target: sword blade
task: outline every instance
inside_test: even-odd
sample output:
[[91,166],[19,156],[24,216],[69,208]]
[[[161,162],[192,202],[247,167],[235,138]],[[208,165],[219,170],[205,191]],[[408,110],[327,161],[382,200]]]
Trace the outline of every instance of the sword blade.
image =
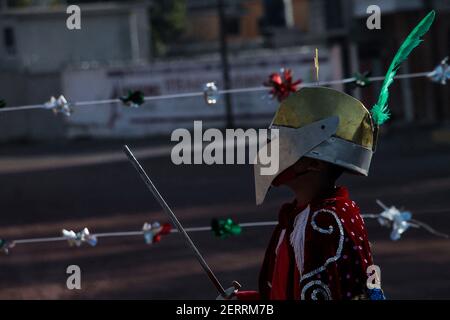
[[221,295],[225,297],[226,293],[225,290],[193,242],[187,233],[184,228],[168,205],[151,180],[132,152],[126,144],[124,147],[124,151],[128,158],[135,168],[144,182],[157,200],[164,211],[169,217],[180,233],[182,234],[188,245],[193,251],[195,256],[213,284]]

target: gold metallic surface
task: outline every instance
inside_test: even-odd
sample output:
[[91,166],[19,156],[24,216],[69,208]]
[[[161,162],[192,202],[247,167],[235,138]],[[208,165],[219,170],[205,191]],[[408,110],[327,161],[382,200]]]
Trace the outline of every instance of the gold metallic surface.
[[275,116],[273,123],[275,125],[299,128],[325,118],[332,116],[339,116],[339,125],[336,134],[336,136],[367,148],[372,149],[374,141],[374,131],[370,113],[360,101],[344,93],[330,88],[322,87],[305,87],[290,96],[281,103]]

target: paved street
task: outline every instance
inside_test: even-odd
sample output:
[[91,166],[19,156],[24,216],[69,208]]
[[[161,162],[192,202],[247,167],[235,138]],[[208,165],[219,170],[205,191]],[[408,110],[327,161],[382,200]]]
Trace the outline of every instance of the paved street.
[[[141,141],[83,141],[49,146],[4,146],[0,152],[0,238],[18,238],[59,236],[61,228],[77,230],[88,227],[91,232],[139,230],[145,221],[167,221],[157,204],[121,151],[123,142],[138,150],[137,154],[163,195],[186,227],[208,225],[213,217],[230,217],[239,222],[276,220],[278,207],[291,197],[286,189],[271,192],[266,203],[259,208],[254,205],[252,168],[248,165],[220,166],[190,165],[177,167],[170,162],[168,142]],[[87,299],[128,298],[151,299],[187,299],[214,298],[218,295],[177,233],[164,237],[161,243],[151,246],[145,245],[141,237],[101,239],[96,247],[69,248],[66,242],[17,246],[9,256],[0,255],[0,299]],[[432,132],[425,129],[413,135],[406,130],[389,133],[382,138],[373,162],[371,176],[367,178],[351,176],[341,179],[339,183],[348,185],[352,197],[365,213],[378,213],[381,209],[375,204],[375,199],[413,211],[413,217],[430,224],[441,232],[450,233],[450,144],[437,144],[431,139]],[[450,299],[450,240],[435,237],[422,230],[408,230],[399,242],[389,241],[389,230],[381,227],[374,221],[368,221],[369,236],[373,245],[375,261],[381,268],[382,285],[388,298],[407,299]],[[225,286],[237,279],[247,289],[256,289],[260,264],[273,227],[246,229],[241,235],[227,239],[218,239],[208,232],[193,233],[192,237]],[[72,264],[80,265],[82,272],[82,289],[71,291],[66,288],[66,267]]]

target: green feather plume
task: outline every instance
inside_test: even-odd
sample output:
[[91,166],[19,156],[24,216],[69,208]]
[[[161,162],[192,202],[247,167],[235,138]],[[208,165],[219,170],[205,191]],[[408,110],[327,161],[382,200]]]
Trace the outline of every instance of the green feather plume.
[[372,107],[371,112],[375,124],[379,126],[389,119],[390,115],[387,103],[389,95],[389,87],[392,83],[397,72],[402,62],[405,61],[414,48],[418,46],[423,40],[421,39],[429,29],[435,18],[435,12],[433,9],[412,31],[401,45],[394,58],[387,72],[376,104]]

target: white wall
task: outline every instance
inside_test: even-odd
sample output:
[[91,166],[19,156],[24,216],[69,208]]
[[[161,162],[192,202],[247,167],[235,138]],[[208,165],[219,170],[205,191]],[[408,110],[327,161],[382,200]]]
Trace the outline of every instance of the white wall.
[[[18,69],[24,69],[30,73],[56,72],[70,64],[75,64],[87,61],[96,61],[101,64],[119,63],[148,59],[149,51],[149,22],[145,8],[129,6],[95,7],[87,5],[81,5],[81,30],[69,30],[66,25],[66,21],[69,16],[66,12],[64,7],[47,10],[36,8],[6,11],[0,14],[0,31],[7,27],[13,28],[16,45],[16,52],[14,56],[7,55],[3,47],[3,41],[0,42],[0,68],[9,68],[8,64],[14,61]],[[1,41],[4,32],[0,32]]]
[[[114,98],[123,94],[128,90],[142,90],[148,95],[160,95],[201,91],[205,82],[216,81],[221,89],[221,72],[219,58],[210,58],[156,63],[148,66],[136,69],[124,68],[107,68],[88,70],[66,70],[62,76],[62,89],[69,101],[84,101]],[[211,106],[206,105],[202,97],[198,97],[152,101],[146,103],[138,109],[128,108],[120,104],[100,105],[76,108],[74,113],[68,120],[68,136],[97,136],[110,137],[133,136],[137,137],[151,134],[170,133],[173,129],[182,127],[191,128],[194,120],[203,120],[206,126],[224,127],[224,100],[222,95],[219,104]],[[236,88],[260,86],[272,72],[278,72],[280,67],[284,66],[293,70],[295,79],[302,78],[306,83],[314,80],[313,48],[305,49],[296,48],[286,50],[253,52],[230,57],[232,84]],[[232,94],[235,123],[240,126],[260,125],[264,127],[268,125],[278,104],[269,98],[267,90],[261,92]],[[328,51],[320,48],[320,80],[331,80],[331,63]]]

